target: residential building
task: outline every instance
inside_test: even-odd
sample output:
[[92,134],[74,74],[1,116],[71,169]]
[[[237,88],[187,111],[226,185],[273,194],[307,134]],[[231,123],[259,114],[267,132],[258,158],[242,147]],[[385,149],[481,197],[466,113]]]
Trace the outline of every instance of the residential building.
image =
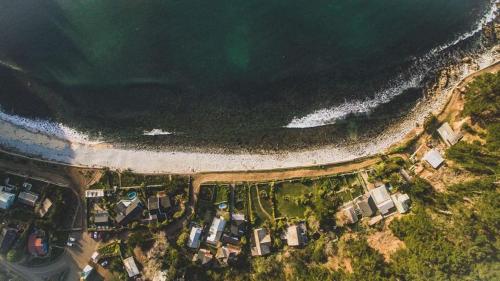
[[13,204],[15,200],[15,194],[3,191],[0,191],[0,209],[4,209],[5,210],[10,208]]
[[444,161],[443,157],[441,155],[436,149],[432,149],[425,154],[423,158],[426,161],[435,169],[437,169]]
[[124,265],[128,275],[130,278],[134,277],[140,274],[139,270],[137,266],[133,257],[132,255],[131,257],[124,259],[123,262]]
[[5,227],[0,232],[0,254],[5,254],[10,250],[17,238],[17,230],[13,228]]
[[156,196],[152,196],[148,197],[147,205],[150,213],[151,214],[156,214],[160,213],[160,205],[159,198]]
[[49,198],[45,198],[40,207],[38,211],[39,214],[42,219],[47,213],[48,213],[51,208],[53,204],[51,200]]
[[108,226],[110,221],[109,211],[98,211],[94,216],[94,224],[97,226]]
[[168,211],[171,207],[171,202],[169,196],[165,193],[167,192],[162,191],[157,193],[157,197],[159,198],[160,207],[162,211]]
[[218,217],[215,217],[209,230],[208,236],[207,239],[207,243],[215,245],[220,239],[222,235],[225,225],[226,221],[222,218]]
[[403,194],[397,193],[399,194],[392,195],[391,197],[399,213],[405,213],[409,210],[410,206],[410,199],[408,195],[407,194]]
[[207,265],[213,260],[213,256],[211,252],[207,249],[200,249],[193,257],[192,261],[194,262],[198,262],[202,265]]
[[246,232],[246,226],[247,222],[245,218],[245,215],[241,214],[233,213],[231,216],[231,220],[230,231],[232,235],[237,236],[243,236]]
[[382,215],[384,215],[388,214],[391,209],[395,207],[393,201],[392,201],[390,196],[385,185],[382,185],[370,191],[370,194],[373,199],[376,206]]
[[345,208],[344,209],[344,214],[346,218],[346,222],[349,224],[353,224],[357,222],[358,221],[358,217],[355,210],[353,206],[349,206]]
[[240,243],[240,241],[238,237],[231,236],[226,234],[223,234],[221,238],[222,243],[235,245],[239,245]]
[[287,242],[288,246],[297,247],[305,245],[307,240],[306,235],[306,233],[305,224],[300,224],[296,225],[292,225],[287,228],[286,235]]
[[258,228],[260,229],[254,229],[254,231],[252,237],[252,243],[251,252],[252,256],[261,256],[269,254],[271,251],[271,237],[267,230],[263,228]]
[[28,241],[28,250],[31,255],[36,257],[37,256],[43,256],[47,255],[48,251],[49,250],[47,240],[42,237],[40,237],[38,233],[34,233],[29,236]]
[[449,146],[451,146],[457,143],[464,136],[460,133],[455,133],[451,127],[450,126],[448,122],[446,122],[440,126],[437,130],[438,133],[443,141]]
[[18,201],[21,203],[31,207],[34,207],[39,197],[37,194],[30,192],[22,191],[24,192],[20,192],[18,196]]
[[201,236],[202,230],[200,227],[192,227],[191,230],[189,238],[187,244],[188,247],[194,249],[198,249],[200,245],[201,240]]
[[369,217],[373,216],[376,210],[376,207],[374,202],[370,194],[366,194],[360,198],[356,203],[356,205],[363,217]]
[[216,257],[223,265],[227,265],[232,262],[236,260],[241,251],[241,247],[233,245],[228,245],[220,247],[217,251],[216,256]]
[[131,200],[122,200],[116,205],[115,209],[115,213],[117,214],[115,218],[116,222],[120,225],[126,225],[132,221],[137,219],[141,215],[143,208],[141,201],[137,198]]
[[408,173],[409,172],[405,170],[407,169],[402,168],[400,171],[400,173],[405,180],[405,181],[409,183],[413,183],[413,177]]

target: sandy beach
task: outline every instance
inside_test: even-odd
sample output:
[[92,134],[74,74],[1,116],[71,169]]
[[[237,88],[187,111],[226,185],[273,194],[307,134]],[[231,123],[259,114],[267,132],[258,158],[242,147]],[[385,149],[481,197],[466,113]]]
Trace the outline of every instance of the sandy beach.
[[430,113],[438,114],[447,106],[452,106],[448,102],[453,94],[473,77],[485,72],[496,72],[500,68],[498,51],[494,50],[487,56],[478,60],[476,64],[471,65],[465,64],[459,67],[461,73],[456,74],[454,79],[448,80],[445,86],[436,90],[434,94],[424,98],[404,117],[398,122],[391,126],[376,138],[348,145],[332,145],[303,151],[263,154],[254,154],[248,153],[230,154],[207,152],[190,152],[168,151],[137,150],[117,148],[110,144],[104,143],[70,140],[60,136],[52,136],[45,133],[21,126],[5,120],[0,120],[0,144],[7,150],[34,157],[74,165],[93,167],[108,167],[112,169],[131,169],[136,172],[147,173],[175,173],[184,174],[219,171],[240,171],[282,169],[288,168],[330,164],[349,161],[359,158],[378,154],[401,141],[410,134],[414,134],[417,123],[422,124],[425,117]]

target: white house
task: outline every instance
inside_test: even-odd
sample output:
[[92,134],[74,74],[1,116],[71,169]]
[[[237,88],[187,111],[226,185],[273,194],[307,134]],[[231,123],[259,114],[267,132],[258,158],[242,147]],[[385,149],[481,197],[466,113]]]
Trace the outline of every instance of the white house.
[[131,278],[140,274],[139,270],[137,266],[133,257],[132,256],[123,260],[124,265],[129,277]]
[[450,126],[448,122],[445,122],[441,127],[437,129],[437,131],[440,136],[445,143],[449,146],[451,146],[457,143],[463,136],[463,135],[459,133],[455,133],[451,127]]
[[443,157],[441,155],[436,149],[432,149],[425,154],[423,158],[426,161],[435,169],[437,169],[444,161]]
[[220,239],[222,235],[225,225],[226,221],[223,218],[215,217],[209,230],[208,236],[207,239],[207,243],[215,245]]
[[189,239],[187,243],[187,246],[190,248],[197,249],[198,247],[199,249],[202,230],[202,229],[198,227],[192,227],[191,230]]
[[15,198],[15,194],[2,191],[0,191],[0,209],[4,209],[5,210],[10,208],[14,202]]
[[389,213],[390,209],[391,209],[395,207],[393,202],[384,184],[370,191],[371,196],[373,199],[376,206],[382,215]]

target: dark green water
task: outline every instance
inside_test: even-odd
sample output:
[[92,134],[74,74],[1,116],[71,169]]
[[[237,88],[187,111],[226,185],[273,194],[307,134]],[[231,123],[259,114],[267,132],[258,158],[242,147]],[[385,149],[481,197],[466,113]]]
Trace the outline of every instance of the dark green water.
[[[0,68],[0,103],[4,109],[17,114],[48,117],[80,128],[101,130],[110,134],[119,132],[136,133],[155,128],[177,132],[177,142],[201,143],[222,140],[242,144],[247,143],[234,135],[264,138],[290,122],[295,117],[342,102],[371,96],[414,64],[416,58],[470,30],[489,6],[489,0],[362,0],[311,1],[275,0],[244,0],[216,1],[196,0],[176,1],[26,0],[20,1],[0,0],[0,60],[14,64],[23,69],[22,73]],[[299,140],[303,133],[294,132]]]

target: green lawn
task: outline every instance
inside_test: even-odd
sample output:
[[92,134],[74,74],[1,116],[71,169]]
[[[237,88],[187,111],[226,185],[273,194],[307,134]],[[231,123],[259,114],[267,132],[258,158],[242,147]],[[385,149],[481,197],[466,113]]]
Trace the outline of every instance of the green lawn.
[[[252,208],[256,215],[255,224],[256,226],[260,226],[264,221],[266,221],[270,219],[264,212],[261,208],[258,201],[257,196],[258,196],[257,191],[255,186],[251,186],[250,188],[251,192]],[[267,210],[266,210],[266,211],[270,212]]]
[[216,191],[216,198],[214,204],[226,203],[229,201],[230,191],[230,187],[227,185],[220,185],[222,186],[217,186]]
[[296,217],[303,218],[305,210],[305,206],[295,204],[295,198],[312,191],[312,187],[307,186],[301,183],[284,183],[277,186],[276,189],[275,194],[277,205],[277,216]]
[[241,213],[247,215],[247,202],[248,204],[247,195],[247,188],[249,187],[245,186],[241,185],[242,186],[237,186],[235,187],[235,191],[234,202],[232,202],[234,212]]

